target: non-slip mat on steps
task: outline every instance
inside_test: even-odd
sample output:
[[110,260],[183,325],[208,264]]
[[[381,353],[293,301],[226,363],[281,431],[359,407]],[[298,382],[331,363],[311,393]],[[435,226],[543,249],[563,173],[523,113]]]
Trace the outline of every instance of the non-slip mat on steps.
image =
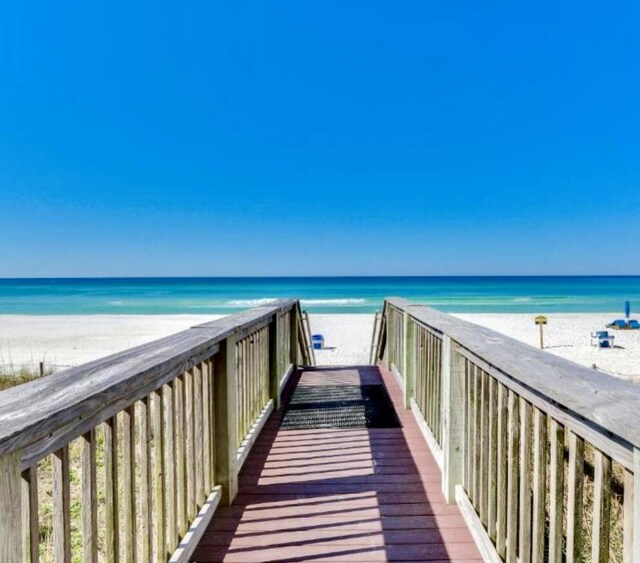
[[290,400],[280,425],[282,430],[296,430],[330,428],[397,428],[401,426],[392,404],[383,385],[330,385],[312,386],[306,385],[297,387]]

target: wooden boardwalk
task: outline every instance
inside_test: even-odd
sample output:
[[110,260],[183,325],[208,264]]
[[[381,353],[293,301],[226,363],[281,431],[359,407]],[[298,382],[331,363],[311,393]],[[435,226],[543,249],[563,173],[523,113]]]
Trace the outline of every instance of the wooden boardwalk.
[[401,391],[393,376],[375,367],[346,367],[330,369],[313,369],[299,374],[290,385],[346,385],[385,384],[403,427],[395,429],[286,431],[278,429],[282,410],[273,413],[253,448],[240,474],[239,494],[231,507],[219,507],[192,558],[200,563],[219,561],[249,562],[264,561],[353,561],[366,562],[389,561],[482,561],[481,557],[457,506],[446,504],[440,489],[440,471],[427,446],[411,412],[403,409]]

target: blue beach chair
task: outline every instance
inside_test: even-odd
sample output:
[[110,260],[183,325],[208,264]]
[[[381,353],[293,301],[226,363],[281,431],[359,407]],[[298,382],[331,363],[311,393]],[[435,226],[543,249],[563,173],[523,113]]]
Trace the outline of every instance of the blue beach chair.
[[626,320],[618,319],[611,322],[612,323],[605,325],[609,328],[620,329],[625,329],[627,326]]
[[636,330],[640,329],[640,322],[637,320],[633,319],[628,321],[627,328],[631,329]]
[[608,331],[598,331],[591,333],[591,345],[600,348],[613,348],[614,336],[609,335]]

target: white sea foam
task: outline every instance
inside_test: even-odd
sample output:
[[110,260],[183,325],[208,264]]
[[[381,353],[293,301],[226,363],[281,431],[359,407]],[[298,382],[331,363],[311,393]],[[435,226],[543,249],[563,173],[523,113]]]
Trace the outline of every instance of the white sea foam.
[[[360,298],[347,298],[325,299],[306,299],[302,298],[300,303],[304,306],[338,306],[359,305],[367,303],[366,299]],[[225,308],[247,308],[256,307],[268,304],[278,298],[273,297],[265,297],[263,298],[230,300],[219,305],[216,307]]]
[[236,308],[239,307],[256,307],[260,306],[265,305],[277,299],[276,297],[264,297],[266,298],[246,299],[230,300],[219,306],[222,307]]
[[301,299],[301,304],[309,306],[330,305],[353,305],[362,304],[366,303],[366,299],[358,298],[345,298],[341,299]]

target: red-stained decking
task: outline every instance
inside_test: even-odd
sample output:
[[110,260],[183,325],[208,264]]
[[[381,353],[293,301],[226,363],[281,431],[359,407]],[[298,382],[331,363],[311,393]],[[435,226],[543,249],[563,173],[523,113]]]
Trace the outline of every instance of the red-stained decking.
[[440,490],[440,472],[411,413],[403,409],[400,388],[391,375],[373,367],[345,368],[305,370],[300,376],[297,385],[346,384],[374,384],[384,381],[404,428],[396,429],[279,431],[280,412],[274,413],[253,448],[240,475],[240,492],[232,506],[219,508],[192,559],[199,562],[228,561],[242,562],[265,561],[482,561],[457,506],[447,505]]

